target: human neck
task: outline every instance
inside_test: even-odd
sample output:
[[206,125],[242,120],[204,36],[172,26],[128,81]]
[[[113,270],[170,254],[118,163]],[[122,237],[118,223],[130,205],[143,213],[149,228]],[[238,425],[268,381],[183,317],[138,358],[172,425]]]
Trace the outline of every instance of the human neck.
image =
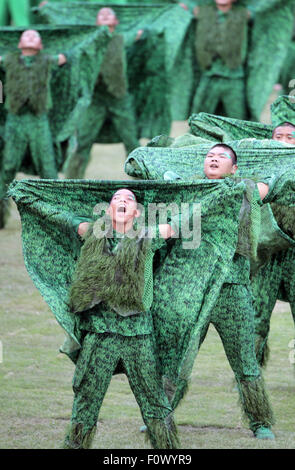
[[111,32],[112,34],[115,30],[115,26],[108,26],[110,34]]
[[113,221],[112,225],[114,230],[119,233],[122,234],[124,234],[131,230],[133,226],[133,219],[131,219],[126,222],[122,222],[122,223],[114,221]]
[[227,13],[230,9],[231,11],[232,5],[232,4],[227,5],[223,6],[219,5],[216,4],[217,9],[222,12],[225,13]]
[[23,56],[33,56],[38,54],[39,52],[40,51],[35,49],[29,48],[22,48],[21,51]]

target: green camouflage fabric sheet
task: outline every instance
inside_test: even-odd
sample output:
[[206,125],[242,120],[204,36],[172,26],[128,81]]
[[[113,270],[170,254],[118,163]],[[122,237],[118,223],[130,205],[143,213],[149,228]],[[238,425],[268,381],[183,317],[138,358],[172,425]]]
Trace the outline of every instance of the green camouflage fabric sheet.
[[[150,143],[151,148],[139,149],[131,155],[125,167],[131,169],[131,174],[160,179],[166,178],[178,178],[191,179],[203,173],[203,160],[207,150],[216,142],[225,142],[237,149],[239,172],[240,176],[253,175],[256,180],[269,180],[268,175],[275,174],[284,167],[286,172],[285,177],[293,179],[295,148],[291,146],[271,140],[272,128],[284,121],[294,121],[294,104],[291,96],[280,96],[271,106],[272,125],[231,119],[202,113],[192,116],[190,120],[191,133],[172,140],[166,136],[159,136]],[[252,287],[254,295],[256,344],[257,357],[261,365],[265,365],[268,357],[267,339],[269,332],[271,315],[277,299],[289,302],[291,306],[293,318],[295,309],[293,297],[294,273],[294,208],[289,197],[281,185],[282,195],[282,209],[278,213],[277,206],[272,203],[263,205],[261,219],[262,228],[259,239],[257,260],[251,263],[252,273]]]
[[203,175],[203,163],[207,152],[214,144],[223,142],[229,145],[237,152],[238,160],[238,170],[236,175],[245,178],[264,178],[276,173],[278,169],[286,168],[293,169],[295,162],[295,153],[294,146],[285,144],[271,139],[273,127],[285,121],[293,121],[295,114],[295,104],[292,96],[281,95],[271,106],[271,115],[272,125],[258,122],[247,121],[204,113],[194,114],[189,118],[190,132],[176,138],[172,138],[166,135],[160,135],[153,138],[145,147],[141,147],[133,151],[128,157],[125,164],[125,171],[131,176],[143,179],[164,179],[167,172],[174,173],[182,179],[191,179]]
[[[125,165],[125,171],[131,176],[143,179],[152,179],[154,180],[165,179],[167,172],[173,172],[182,179],[189,180],[202,177],[203,171],[204,159],[208,151],[216,142],[207,139],[203,139],[190,134],[172,140],[163,136],[155,139],[147,146],[136,149],[128,156]],[[295,159],[294,146],[288,145],[268,139],[260,139],[251,138],[239,140],[226,140],[226,143],[232,147],[237,153],[238,157],[238,169],[236,176],[259,179],[269,176],[276,172],[278,168],[289,168],[291,172],[295,167]],[[162,148],[159,144],[163,144]]]
[[[189,267],[184,266],[194,252],[195,263],[200,263],[200,276],[190,280],[198,285],[192,290],[189,283],[181,294],[182,298],[189,297],[193,291],[196,304],[194,311],[200,327],[215,302],[224,279],[228,273],[230,262],[236,249],[238,233],[239,214],[246,187],[243,182],[234,185],[232,181],[201,181],[193,183],[154,182],[148,181],[123,181],[108,182],[104,181],[44,180],[24,180],[12,182],[9,193],[17,204],[22,220],[23,251],[26,267],[33,281],[52,310],[58,322],[67,333],[67,340],[61,349],[75,361],[80,347],[81,331],[76,330],[75,317],[69,312],[66,300],[68,290],[82,243],[73,228],[73,216],[92,218],[94,208],[98,202],[109,201],[114,191],[122,187],[131,189],[141,204],[148,209],[148,203],[180,204],[186,202],[201,202],[202,214],[202,233],[200,246],[195,249],[183,249],[183,240],[175,239],[170,241],[173,248],[173,260],[189,275]],[[199,332],[190,330],[186,332],[185,348],[178,353],[183,357],[187,355],[186,348],[189,344],[189,363],[185,361],[187,371],[192,366],[195,352],[194,341]],[[155,272],[165,270],[166,262],[164,258]],[[210,269],[202,269],[204,262],[215,267],[214,271]],[[173,288],[173,281],[169,275],[170,288]],[[51,262],[52,252],[57,262]],[[167,305],[168,312],[171,305]],[[166,259],[171,262],[170,256]],[[206,288],[210,285],[210,291]]]
[[[166,58],[161,61],[166,64],[165,72],[166,78],[170,83],[170,88],[153,88],[154,103],[162,103],[163,98],[159,90],[164,90],[164,96],[169,95],[168,101],[171,111],[173,120],[182,120],[187,119],[191,112],[192,100],[201,77],[200,68],[196,62],[194,47],[194,40],[196,20],[192,13],[192,7],[196,5],[212,5],[213,0],[201,0],[189,5],[189,10],[185,10],[181,6],[173,4],[146,5],[141,3],[126,5],[109,4],[118,14],[120,21],[120,31],[132,28],[135,24],[137,29],[142,27],[164,36],[165,49],[163,52]],[[246,88],[248,113],[251,119],[258,120],[274,84],[278,81],[281,68],[286,57],[292,33],[293,23],[293,0],[262,0],[258,3],[253,0],[246,0],[238,3],[245,6],[253,12],[255,18],[250,26],[247,62],[246,67]],[[86,6],[75,2],[61,5],[52,3],[39,10],[39,14],[43,21],[55,23],[80,23],[94,24],[94,14],[103,4],[90,3]],[[159,73],[159,68],[151,62],[150,74],[154,68]],[[128,66],[132,75],[132,62]]]
[[[293,31],[292,40],[289,44],[287,54],[281,72],[279,82],[283,88],[283,93],[287,94],[291,94],[294,89],[294,82],[290,82],[295,79],[295,69],[294,65],[295,61],[295,16],[294,18]],[[294,91],[293,94],[294,96]]]
[[[175,78],[169,72],[174,66],[176,55],[180,53],[179,48],[173,49],[176,34],[183,36],[191,17],[190,13],[177,5],[157,4],[152,5],[138,4],[125,5],[108,3],[109,7],[113,8],[119,20],[119,24],[116,28],[116,33],[123,34],[125,40],[127,56],[127,69],[130,92],[133,98],[137,123],[137,131],[138,137],[150,138],[158,133],[164,132],[169,133],[172,120],[170,101],[170,92],[171,88],[170,81]],[[51,3],[38,10],[38,16],[42,22],[64,24],[95,25],[97,11],[106,4],[92,2],[87,5],[77,2],[63,4]],[[97,137],[96,142],[121,142],[118,134],[110,122],[103,129]],[[139,41],[134,40],[139,29],[143,29],[144,33]],[[166,30],[167,17],[173,26],[173,30]]]
[[[284,122],[293,122],[295,118],[295,98],[291,95],[281,95],[270,105],[271,113],[271,124],[266,124],[259,122],[240,120],[212,114],[204,113],[192,114],[189,119],[190,131],[194,136],[200,138],[214,142],[227,142],[235,140],[239,140],[252,138],[259,139],[271,139],[273,128]],[[185,138],[182,145],[185,146]]]

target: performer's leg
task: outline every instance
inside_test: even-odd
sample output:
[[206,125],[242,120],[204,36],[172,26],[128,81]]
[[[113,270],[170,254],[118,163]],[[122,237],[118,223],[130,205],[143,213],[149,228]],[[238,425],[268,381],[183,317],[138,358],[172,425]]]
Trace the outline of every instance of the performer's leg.
[[116,340],[116,335],[108,334],[104,334],[88,333],[83,340],[82,348],[77,361],[73,382],[74,398],[70,430],[69,428],[64,444],[64,448],[90,448],[95,433],[98,416],[103,400],[107,390],[120,355],[120,349]]
[[30,136],[30,147],[32,158],[37,174],[42,178],[54,179],[58,178],[57,164],[56,162],[51,133],[47,115],[44,114],[39,116],[28,115],[26,119],[30,120],[29,125],[31,129]]
[[295,327],[295,249],[293,248],[282,253],[282,275],[284,291],[286,295],[286,299],[289,301],[294,324]]
[[30,24],[30,9],[29,0],[9,0],[10,10],[13,26],[29,26]]
[[137,138],[137,133],[135,117],[134,110],[132,104],[131,96],[127,94],[126,96],[121,99],[117,99],[113,98],[109,103],[109,109],[112,121],[117,132],[125,146],[128,155],[131,151],[140,146],[140,144]]
[[226,115],[232,118],[240,119],[241,120],[245,120],[247,116],[246,107],[246,99],[245,82],[243,78],[239,79],[227,79],[222,79],[223,83],[222,92],[222,101]]
[[252,279],[251,284],[253,295],[253,305],[255,313],[254,323],[255,327],[255,347],[257,359],[260,366],[266,366],[269,353],[267,342],[270,326],[271,315],[275,306],[282,278],[282,265],[280,261],[280,253],[272,256],[268,263],[258,271]]
[[220,83],[220,79],[217,77],[210,77],[203,75],[200,80],[194,97],[193,102],[191,113],[195,113],[204,112],[214,114],[221,96]]
[[[175,383],[175,387],[172,387],[173,394],[170,398],[173,410],[175,410],[181,401],[185,396],[188,390],[189,382],[189,377],[183,376],[183,374],[177,377],[177,379]],[[199,332],[199,337],[191,343],[195,343],[194,348],[195,351],[193,355],[194,359],[203,342],[207,334],[210,323],[209,318],[208,321]],[[167,395],[169,396],[169,385],[166,380],[165,385],[165,390]],[[187,359],[189,364],[191,361],[191,359]],[[182,367],[185,371],[186,367],[182,365]],[[191,349],[188,347],[188,351]],[[171,383],[170,386],[171,388]]]
[[155,351],[154,338],[150,335],[142,335],[135,337],[124,337],[122,342],[123,360],[130,386],[133,392],[141,411],[143,419],[147,427],[147,434],[153,447],[159,449],[177,449],[179,445],[177,433],[172,414],[172,409],[164,390],[158,362]]
[[0,3],[0,26],[4,26],[8,25],[9,16],[8,13],[8,0],[1,0]]
[[254,341],[254,312],[251,301],[251,296],[250,292],[246,286],[234,284],[224,284],[213,315],[212,321],[221,338],[229,362],[237,380],[242,407],[244,412],[250,423],[250,428],[256,437],[269,439],[274,437],[269,428],[274,423],[272,411],[265,389],[255,354]]
[[26,123],[22,116],[13,115],[8,113],[6,119],[4,135],[4,147],[2,167],[2,171],[4,190],[11,183],[21,166],[22,160],[26,150],[28,142]]
[[74,179],[79,178],[83,178],[88,164],[90,160],[92,146],[96,141],[100,130],[106,118],[107,113],[105,104],[97,99],[100,97],[95,93],[92,100],[92,104],[88,108],[79,126],[77,138],[77,148],[73,154],[69,155],[65,164],[64,169],[65,177]]

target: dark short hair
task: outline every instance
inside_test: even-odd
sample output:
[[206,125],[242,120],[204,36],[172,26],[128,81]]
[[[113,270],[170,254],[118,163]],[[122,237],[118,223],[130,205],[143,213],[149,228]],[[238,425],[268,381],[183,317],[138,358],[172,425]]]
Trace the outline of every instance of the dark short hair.
[[286,121],[284,122],[283,122],[278,125],[273,129],[272,136],[273,137],[275,132],[277,128],[282,127],[292,127],[295,131],[295,125],[290,122]]
[[215,148],[220,147],[227,149],[229,153],[231,156],[232,161],[233,165],[236,165],[237,163],[237,155],[235,151],[230,146],[226,144],[218,143],[211,147],[209,151],[210,151]]

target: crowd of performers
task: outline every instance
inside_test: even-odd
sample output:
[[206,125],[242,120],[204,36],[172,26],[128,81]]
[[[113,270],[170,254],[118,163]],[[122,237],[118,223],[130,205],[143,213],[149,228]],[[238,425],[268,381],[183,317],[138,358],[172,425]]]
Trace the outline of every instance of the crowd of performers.
[[[141,412],[145,433],[154,449],[178,449],[182,443],[172,414],[182,399],[189,399],[189,378],[210,324],[217,330],[236,381],[242,410],[255,439],[276,439],[271,426],[275,422],[261,368],[266,366],[271,315],[277,299],[289,302],[295,323],[295,246],[295,179],[294,175],[295,105],[291,93],[280,96],[271,106],[272,124],[261,124],[259,117],[273,86],[279,81],[293,34],[294,4],[290,1],[213,0],[133,4],[127,1],[111,5],[92,2],[35,2],[31,12],[27,0],[6,0],[0,4],[0,20],[2,27],[0,43],[1,80],[4,85],[4,103],[0,111],[0,228],[4,231],[9,214],[9,196],[15,201],[21,217],[24,260],[29,274],[67,335],[61,350],[76,364],[73,382],[74,398],[71,421],[62,446],[70,449],[91,447],[101,406],[113,374],[125,373]],[[127,181],[96,181],[83,179],[94,142],[123,142],[126,150],[125,172],[134,178]],[[152,225],[146,216],[150,205],[173,205],[164,223],[156,216]],[[188,119],[190,132],[173,140],[169,135],[173,119]],[[187,228],[193,224],[192,237],[199,231],[200,239],[197,245],[189,241]],[[40,177],[13,181],[19,171]],[[142,136],[150,140],[144,148],[139,144]],[[194,209],[196,204],[202,208],[198,219]]]

